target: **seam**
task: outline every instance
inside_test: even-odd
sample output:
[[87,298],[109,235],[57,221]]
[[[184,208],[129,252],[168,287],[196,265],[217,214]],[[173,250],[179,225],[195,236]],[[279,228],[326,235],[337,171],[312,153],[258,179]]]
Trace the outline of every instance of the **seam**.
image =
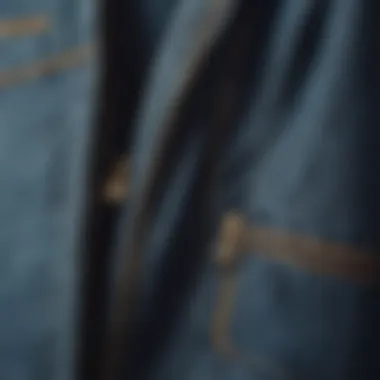
[[291,265],[296,267],[305,269],[313,273],[346,278],[352,281],[362,283],[375,283],[380,281],[380,259],[376,256],[376,252],[359,248],[346,244],[326,241],[312,237],[294,234],[284,231],[274,229],[258,227],[251,227],[248,233],[247,240],[245,244],[248,249],[253,249],[256,255],[266,259]]
[[229,333],[230,329],[230,323],[232,319],[235,306],[237,282],[237,273],[227,275],[223,274],[220,280],[220,284],[211,324],[211,338],[214,348],[226,357],[235,358],[240,356],[236,348],[231,341],[231,338]]
[[[222,224],[222,230],[220,236],[220,246],[217,259],[220,264],[225,267],[231,267],[245,254],[254,252],[255,256],[276,262],[283,263],[318,274],[345,278],[357,283],[380,283],[380,259],[377,252],[343,243],[329,241],[310,236],[301,235],[278,229],[255,226],[250,226],[236,211],[226,214]],[[232,250],[231,245],[239,245],[239,250]]]
[[37,79],[42,76],[51,75],[57,72],[80,65],[89,60],[92,55],[93,49],[93,44],[78,47],[53,56],[43,60],[25,66],[14,68],[0,72],[0,89],[1,89],[22,83],[28,81]]
[[13,19],[0,19],[0,38],[19,37],[24,36],[35,35],[45,33],[51,28],[51,23],[50,19],[46,16],[32,16],[34,17],[29,17]]
[[217,252],[217,262],[221,268],[216,304],[213,308],[211,326],[211,342],[216,351],[222,356],[232,361],[240,363],[251,370],[259,372],[274,379],[278,379],[287,380],[292,378],[285,369],[270,360],[257,354],[252,353],[248,353],[236,346],[231,336],[231,325],[233,317],[238,290],[238,286],[239,270],[237,260],[241,258],[241,253],[244,249],[245,235],[249,232],[242,216],[234,212],[230,212],[223,218],[219,234],[219,239],[220,243]]

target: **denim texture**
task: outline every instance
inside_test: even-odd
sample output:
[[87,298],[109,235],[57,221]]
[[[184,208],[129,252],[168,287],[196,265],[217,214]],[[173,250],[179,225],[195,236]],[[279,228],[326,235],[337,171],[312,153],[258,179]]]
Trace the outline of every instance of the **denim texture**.
[[[372,250],[371,254],[378,259],[379,239],[379,88],[379,55],[377,31],[379,4],[375,1],[347,0],[283,0],[256,3],[251,9],[252,29],[247,38],[251,52],[239,93],[240,105],[233,129],[220,161],[220,177],[209,204],[200,203],[199,199],[206,190],[199,182],[209,121],[208,106],[214,69],[226,58],[221,56],[210,63],[203,87],[197,94],[184,121],[175,127],[184,129],[172,157],[172,164],[162,180],[156,208],[145,242],[141,278],[139,331],[125,360],[127,367],[125,378],[160,380],[285,380],[289,379],[328,380],[379,379],[380,370],[378,356],[380,297],[378,285],[358,283],[348,278],[312,272],[305,269],[261,257],[259,252],[249,251],[236,270],[233,308],[226,333],[239,355],[221,353],[212,341],[213,317],[216,311],[221,271],[214,263],[214,234],[222,214],[234,210],[244,215],[250,224],[356,248]],[[166,56],[166,64],[155,70],[156,77],[146,99],[144,121],[169,110],[172,103],[154,94],[170,92],[171,74],[177,70],[181,52],[167,52],[184,36],[172,35],[159,45],[157,54]],[[152,148],[161,132],[153,120],[138,129],[134,166],[132,204],[139,195],[149,161],[154,159]]]
[[78,302],[77,297],[82,269],[79,241],[83,226],[84,191],[87,180],[87,164],[91,143],[93,106],[96,90],[96,2],[89,0],[4,0],[0,5],[0,224],[0,378],[10,380],[72,380],[75,352],[77,345],[75,337],[78,320]]

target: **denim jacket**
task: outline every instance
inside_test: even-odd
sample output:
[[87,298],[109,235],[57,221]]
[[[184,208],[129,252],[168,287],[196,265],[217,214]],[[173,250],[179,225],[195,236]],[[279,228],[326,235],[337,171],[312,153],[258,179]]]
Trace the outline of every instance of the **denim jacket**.
[[165,26],[165,32],[156,47],[136,124],[128,213],[121,223],[118,251],[118,281],[111,311],[107,353],[111,379],[190,380],[210,379],[227,380],[274,380],[297,379],[320,380],[378,380],[380,373],[378,355],[380,303],[379,212],[379,39],[377,31],[379,2],[358,0],[208,1],[178,1]]
[[[141,35],[121,33],[113,48],[124,50],[122,63],[114,61],[121,79],[116,123],[121,130],[131,127],[133,136],[129,136],[131,177],[128,192],[108,251],[115,250],[116,280],[112,293],[104,359],[96,375],[103,380],[194,380],[205,379],[232,380],[319,380],[378,379],[379,303],[379,160],[379,55],[377,31],[378,0],[358,0],[145,0],[127,3],[133,13],[129,20],[140,27]],[[96,92],[94,0],[4,0],[0,5],[0,160],[2,179],[0,186],[0,380],[73,380],[78,346],[78,314],[86,300],[78,296],[85,266],[81,244],[89,156],[94,153],[92,111]],[[126,80],[121,76],[134,60],[141,85],[131,76]],[[118,182],[109,193],[112,200],[127,192]],[[133,125],[127,108],[134,108],[127,101],[141,104]],[[119,21],[126,17],[122,8]]]
[[80,283],[81,262],[79,240],[83,222],[84,193],[92,128],[90,122],[95,92],[96,44],[95,0],[2,0],[0,7],[0,224],[0,380],[72,380],[78,318],[76,294]]

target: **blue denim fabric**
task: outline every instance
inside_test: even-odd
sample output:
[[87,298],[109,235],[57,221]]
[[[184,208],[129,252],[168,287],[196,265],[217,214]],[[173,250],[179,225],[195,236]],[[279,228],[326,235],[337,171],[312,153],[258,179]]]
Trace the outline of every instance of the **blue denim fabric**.
[[[305,269],[260,257],[250,250],[236,270],[234,302],[226,334],[244,359],[220,353],[211,340],[221,272],[212,259],[215,253],[210,246],[214,235],[203,232],[216,229],[218,217],[231,210],[238,210],[253,224],[354,247],[370,248],[378,256],[379,240],[379,165],[377,157],[379,145],[379,55],[377,31],[379,3],[375,1],[349,0],[283,0],[257,4],[252,12],[253,38],[246,38],[252,47],[249,67],[245,74],[245,83],[241,84],[241,108],[221,162],[221,179],[213,194],[215,201],[207,210],[199,210],[199,198],[205,190],[197,182],[209,118],[201,108],[207,101],[208,91],[200,94],[188,117],[183,138],[172,159],[173,165],[162,181],[160,197],[146,241],[142,274],[140,332],[126,361],[129,375],[137,379],[166,380],[278,380],[297,379],[320,380],[378,380],[380,373],[378,355],[380,303],[379,287],[331,275],[312,273]],[[135,160],[136,199],[146,173],[142,170],[152,156],[152,148],[160,132],[153,120],[138,130]],[[171,67],[182,58],[172,58],[157,74],[157,83],[149,94],[169,92]],[[152,102],[145,120],[166,110],[165,98],[147,98]],[[172,36],[157,54],[170,50],[182,36]],[[209,227],[209,212],[213,223]],[[248,365],[245,356],[253,360]]]
[[10,380],[72,380],[76,345],[74,331],[77,327],[77,295],[82,263],[79,248],[79,237],[82,231],[86,164],[91,142],[91,117],[95,92],[96,50],[96,21],[95,2],[91,0],[5,0],[0,2],[0,280],[0,378]]

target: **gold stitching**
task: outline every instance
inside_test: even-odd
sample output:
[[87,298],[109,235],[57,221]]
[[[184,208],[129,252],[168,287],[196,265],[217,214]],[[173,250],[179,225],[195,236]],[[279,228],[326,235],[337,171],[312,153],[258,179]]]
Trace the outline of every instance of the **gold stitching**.
[[[242,217],[236,213],[228,213],[222,221],[222,230],[220,238],[220,246],[218,252],[218,262],[226,266],[233,266],[238,256],[242,255],[243,251],[251,251],[257,256],[270,260],[284,263],[305,269],[313,273],[349,278],[357,282],[380,282],[380,261],[375,252],[341,243],[325,241],[311,236],[303,236],[276,229],[256,226],[248,227],[247,225],[243,226],[244,221]],[[231,248],[238,245],[238,250]]]
[[215,308],[215,312],[213,316],[212,325],[211,336],[214,347],[220,352],[227,356],[233,357],[238,356],[237,352],[230,339],[229,333],[230,327],[229,325],[232,318],[234,307],[234,303],[236,296],[237,281],[235,272],[227,275],[223,275],[221,281],[220,288]]
[[267,360],[259,355],[255,354],[250,355],[238,348],[231,339],[230,332],[237,294],[238,281],[239,271],[236,267],[237,261],[245,249],[247,241],[246,236],[250,231],[247,227],[242,216],[234,212],[230,212],[222,220],[219,238],[220,242],[218,249],[218,263],[223,269],[221,275],[217,298],[212,317],[211,328],[211,340],[214,347],[222,356],[226,357],[230,360],[239,362],[251,369],[255,370],[270,376],[274,379],[290,379],[289,375],[285,369]]
[[51,25],[50,19],[45,16],[37,16],[33,17],[24,18],[16,19],[0,19],[0,38],[16,37],[41,34],[46,32],[50,29]]
[[24,82],[30,80],[36,79],[42,76],[48,75],[66,69],[77,66],[87,61],[91,57],[93,50],[93,45],[86,45],[62,53],[38,62],[23,67],[13,68],[6,71],[0,72],[0,89],[6,87]]
[[244,243],[245,236],[246,232],[246,225],[242,217],[236,213],[230,211],[223,219],[221,225],[219,243],[217,259],[218,264],[227,269],[235,264],[242,249],[242,243]]
[[259,227],[251,227],[248,235],[248,239],[246,243],[250,249],[254,250],[256,255],[271,260],[284,263],[309,270],[311,272],[318,274],[349,278],[353,281],[363,283],[372,283],[380,281],[380,261],[375,252],[350,246],[345,244],[325,241],[313,237],[301,236],[278,230]]

